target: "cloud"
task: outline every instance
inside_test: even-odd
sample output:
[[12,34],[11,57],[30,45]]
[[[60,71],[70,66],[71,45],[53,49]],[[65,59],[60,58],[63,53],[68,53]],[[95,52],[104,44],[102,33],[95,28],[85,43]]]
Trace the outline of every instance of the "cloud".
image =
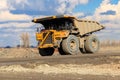
[[109,11],[101,13],[99,14],[104,15],[116,15],[116,11],[109,10]]
[[77,12],[79,13],[72,13],[72,15],[76,17],[80,17],[85,16],[85,14],[81,12]]
[[[14,10],[14,8],[10,5],[8,3],[9,0],[0,0],[0,12],[6,10]],[[11,1],[12,1],[13,0],[11,0]]]
[[[115,20],[117,16],[120,16],[119,14],[120,14],[119,8],[120,6],[120,0],[119,3],[117,5],[113,4],[110,3],[110,0],[105,0],[101,3],[100,7],[97,8],[94,15],[98,17],[95,18],[100,21],[100,19],[104,20],[102,19],[107,20],[105,19]],[[117,13],[114,15],[101,15],[101,13],[104,13],[108,11],[113,11]]]
[[86,4],[90,1],[88,0],[58,0],[59,5],[58,6],[56,9],[57,12],[62,14],[67,13],[72,13],[72,11],[77,5],[82,4]]
[[[24,21],[32,19],[32,17],[28,15],[24,14],[15,14],[11,13],[11,10],[15,10],[16,8],[11,5],[15,5],[15,3],[11,4],[9,3],[15,1],[17,4],[22,3],[23,4],[27,1],[25,0],[0,0],[0,22],[9,21]],[[22,6],[19,6],[20,9]]]
[[8,37],[12,35],[8,34],[0,34],[0,36],[4,37]]
[[10,22],[6,23],[0,24],[0,28],[13,28],[11,27],[20,28],[29,28],[34,25],[32,22],[21,22],[23,23],[15,22],[11,22],[9,23]]
[[120,9],[119,11],[120,6],[120,2],[119,0],[117,4],[111,4],[110,0],[103,0],[99,7],[97,9],[96,7],[95,13],[91,16],[87,16],[84,18],[89,19],[95,20],[101,22],[107,27],[116,27],[114,28],[118,27],[119,29],[120,22],[119,24],[120,18]]
[[115,4],[113,4],[112,5],[111,0],[103,0],[99,7],[97,8],[96,9],[93,15],[90,15],[82,18],[85,19],[94,20],[100,22],[104,27],[105,25],[106,29],[101,31],[101,32],[97,34],[100,38],[101,40],[101,38],[104,39],[119,39],[120,37],[119,38],[120,31],[119,33],[120,27],[120,21],[119,23],[120,19],[120,9],[119,11],[120,7],[120,0]]
[[[58,5],[58,4],[57,0],[10,0],[8,1],[9,5],[10,5],[14,8],[16,9],[11,12],[17,13],[16,12],[19,14],[23,13],[21,14],[25,13],[26,14],[30,14],[27,12],[35,13],[35,15],[38,11],[38,13],[42,13],[43,14],[44,12],[44,14],[49,13],[55,13],[55,9]],[[33,13],[32,15],[34,15]],[[42,15],[40,14],[38,14],[40,15]],[[19,11],[21,12],[18,12]]]
[[0,10],[4,10],[8,9],[7,2],[7,0],[1,0],[0,3]]
[[25,6],[29,5],[28,1],[26,0],[7,0],[7,4],[13,8],[14,10],[18,8],[20,9],[24,9],[25,7]]
[[[33,17],[25,14],[15,14],[11,13],[11,9],[12,10],[16,9],[14,8],[13,7],[11,4],[9,4],[10,1],[13,2],[11,1],[16,1],[16,3],[20,3],[24,1],[24,2],[27,0],[2,0],[0,2],[1,3],[0,6],[0,21],[1,25],[0,23],[0,28],[7,27],[28,27],[33,25],[29,22],[34,18],[31,18]],[[21,21],[20,23],[18,22]]]
[[7,29],[3,32],[7,32],[16,33],[21,33],[25,32],[32,33],[36,31],[34,30],[29,28],[27,29],[20,28],[20,29],[15,28],[17,29]]
[[0,14],[0,22],[7,21],[28,21],[32,19],[32,17],[28,15],[22,14],[15,14],[9,13],[11,12],[7,10],[5,11],[1,11]]
[[[35,26],[34,24],[30,22],[33,18],[34,17],[39,17],[51,15],[66,14],[68,14],[85,19],[95,20],[96,21],[100,22],[106,27],[108,27],[99,35],[103,36],[105,35],[108,36],[112,36],[108,33],[113,32],[115,33],[114,29],[120,29],[119,24],[120,26],[120,9],[119,11],[120,5],[120,0],[115,4],[111,4],[111,0],[102,0],[102,2],[98,8],[97,7],[93,15],[85,16],[87,15],[82,12],[73,12],[73,10],[77,7],[75,6],[82,5],[86,5],[91,1],[89,0],[0,0],[0,30],[1,28],[0,33],[1,34],[0,36],[7,37],[11,38],[11,41],[13,37],[14,38],[16,39],[16,35],[19,35],[20,32],[28,32],[33,36],[35,37],[32,31],[32,27]],[[12,37],[10,37],[14,34],[17,34]],[[10,35],[6,35],[6,33],[8,34]],[[119,31],[116,32],[119,33]],[[110,29],[112,30],[107,30]],[[10,33],[12,34],[9,34]]]
[[[15,12],[20,14],[22,12],[23,14],[23,12],[27,14],[30,14],[25,12],[30,12],[33,11],[33,13],[34,13],[39,12],[37,13],[42,13],[47,12],[45,14],[48,15],[49,14],[46,14],[47,13],[56,14],[58,14],[71,13],[72,11],[75,7],[76,6],[80,4],[86,4],[90,1],[88,0],[8,0],[8,4],[13,8],[14,8],[13,12],[15,13]],[[20,11],[21,11],[21,12],[17,12]]]

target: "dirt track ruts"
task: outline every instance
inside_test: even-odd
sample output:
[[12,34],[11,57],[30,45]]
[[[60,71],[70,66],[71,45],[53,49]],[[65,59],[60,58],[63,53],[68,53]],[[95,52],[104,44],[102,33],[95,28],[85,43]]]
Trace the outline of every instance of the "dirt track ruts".
[[[67,64],[85,64],[87,63],[92,64],[90,63],[95,64],[101,64],[108,63],[112,62],[108,59],[110,56],[120,56],[120,53],[118,52],[101,52],[103,53],[89,54],[85,54],[71,55],[59,56],[61,55],[56,56],[52,56],[42,57],[41,56],[33,58],[15,58],[17,59],[13,58],[15,59],[11,58],[5,58],[7,59],[3,58],[4,59],[0,58],[0,66],[7,65],[22,64],[31,63],[35,63],[35,62],[43,64],[62,64],[60,63],[64,64],[62,63]],[[115,59],[117,60],[114,59],[114,62],[118,62],[120,60]]]

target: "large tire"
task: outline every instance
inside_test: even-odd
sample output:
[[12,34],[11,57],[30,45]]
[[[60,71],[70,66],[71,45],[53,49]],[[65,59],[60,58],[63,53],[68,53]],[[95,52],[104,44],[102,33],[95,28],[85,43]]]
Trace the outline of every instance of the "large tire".
[[58,49],[59,53],[62,55],[67,55],[63,49],[62,47],[62,43],[61,41],[60,46]]
[[73,35],[70,35],[70,36],[62,41],[62,48],[60,49],[62,49],[64,53],[63,54],[67,53],[65,54],[71,54],[69,55],[75,54],[79,52],[79,41],[77,37]]
[[62,55],[67,55],[63,50],[61,46],[60,48],[58,48],[59,53]]
[[39,48],[39,54],[42,56],[52,56],[54,52],[54,48]]
[[88,53],[94,53],[98,51],[100,47],[100,43],[97,37],[92,35],[90,36],[88,36],[85,42],[85,51]]

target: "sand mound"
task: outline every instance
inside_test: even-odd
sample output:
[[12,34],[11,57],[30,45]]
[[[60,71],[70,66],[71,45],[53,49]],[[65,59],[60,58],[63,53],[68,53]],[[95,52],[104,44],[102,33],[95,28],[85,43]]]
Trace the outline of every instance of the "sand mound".
[[4,49],[6,48],[1,48],[0,51],[0,58],[25,58],[36,57],[41,56],[38,54],[38,50],[35,48],[10,48]]

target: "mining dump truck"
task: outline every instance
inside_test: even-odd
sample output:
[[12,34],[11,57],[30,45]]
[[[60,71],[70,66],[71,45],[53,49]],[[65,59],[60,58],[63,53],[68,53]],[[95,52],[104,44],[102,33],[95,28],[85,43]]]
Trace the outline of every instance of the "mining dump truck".
[[76,54],[81,51],[83,53],[94,53],[98,51],[100,46],[100,43],[98,39],[93,33],[101,30],[105,28],[102,25],[95,21],[83,20],[78,19],[72,16],[62,15],[58,16],[53,16],[41,18],[35,19],[32,20],[32,22],[40,24],[41,26],[37,28],[36,37],[37,42],[38,40],[38,46],[39,54],[42,56],[50,56],[54,54],[55,48],[58,48],[59,53],[62,55],[66,55],[70,54],[71,55]]

